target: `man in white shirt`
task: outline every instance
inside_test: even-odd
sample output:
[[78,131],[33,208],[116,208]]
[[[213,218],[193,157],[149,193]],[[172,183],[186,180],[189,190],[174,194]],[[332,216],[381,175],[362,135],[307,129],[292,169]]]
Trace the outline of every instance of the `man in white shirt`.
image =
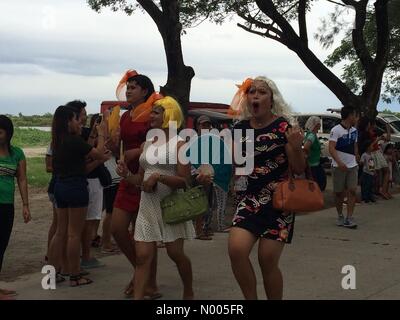
[[[353,216],[356,199],[356,194],[358,175],[358,165],[359,157],[357,143],[358,134],[355,126],[358,120],[358,114],[356,110],[350,107],[342,107],[341,114],[342,119],[341,123],[332,128],[329,141],[329,151],[333,159],[332,164],[333,187],[336,197],[335,201],[338,214],[338,218],[337,225],[356,229],[357,225],[354,221]],[[343,214],[343,201],[347,194],[347,216],[345,220]]]

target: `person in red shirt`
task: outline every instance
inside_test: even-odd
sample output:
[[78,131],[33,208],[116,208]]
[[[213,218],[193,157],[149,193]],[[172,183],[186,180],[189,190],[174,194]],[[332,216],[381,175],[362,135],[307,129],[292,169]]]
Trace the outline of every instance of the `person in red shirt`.
[[[124,154],[124,159],[127,164],[130,171],[134,174],[138,172],[139,166],[140,146],[146,139],[146,135],[149,128],[149,121],[152,103],[161,97],[155,93],[153,84],[147,76],[139,74],[133,70],[129,70],[121,80],[117,90],[117,95],[121,93],[121,88],[126,89],[126,100],[130,103],[130,108],[121,116],[119,130],[119,136],[113,139],[119,146],[122,142]],[[119,247],[135,269],[136,264],[135,261],[136,257],[135,250],[134,241],[130,234],[129,229],[130,223],[134,227],[139,207],[140,199],[140,189],[125,182],[121,181],[115,200],[112,215],[112,234]],[[146,296],[150,298],[156,298],[160,297],[156,280],[157,256],[155,256],[151,265],[151,270],[150,279],[146,291]],[[133,277],[124,292],[127,297],[132,297],[133,293]]]

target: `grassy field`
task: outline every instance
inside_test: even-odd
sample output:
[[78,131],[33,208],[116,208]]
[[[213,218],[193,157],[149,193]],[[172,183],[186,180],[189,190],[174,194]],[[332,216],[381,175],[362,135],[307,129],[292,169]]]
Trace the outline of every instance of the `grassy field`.
[[28,182],[29,186],[43,188],[47,187],[51,177],[51,174],[47,173],[45,169],[45,161],[44,157],[37,157],[33,158],[28,158],[27,161],[27,172]]
[[51,138],[51,132],[47,132],[36,129],[23,129],[15,128],[13,137],[12,144],[19,147],[46,147],[50,144]]

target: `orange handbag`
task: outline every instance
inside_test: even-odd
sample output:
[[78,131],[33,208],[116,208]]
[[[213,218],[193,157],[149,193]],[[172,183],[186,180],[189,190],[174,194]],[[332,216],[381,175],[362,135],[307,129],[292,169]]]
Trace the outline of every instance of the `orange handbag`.
[[[290,168],[289,169],[289,179],[278,183],[273,194],[273,208],[286,212],[310,212],[322,210],[324,206],[324,197],[317,183],[310,179],[299,178],[295,179]],[[306,172],[310,173],[310,168]]]

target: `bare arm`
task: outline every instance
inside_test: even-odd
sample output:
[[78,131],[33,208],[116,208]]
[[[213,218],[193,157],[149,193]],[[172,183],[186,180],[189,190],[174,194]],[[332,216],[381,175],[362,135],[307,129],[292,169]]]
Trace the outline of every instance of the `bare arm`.
[[46,171],[46,172],[51,173],[53,172],[52,163],[52,156],[46,155],[45,159]]
[[294,148],[290,145],[288,143],[285,147],[288,158],[289,164],[292,169],[293,173],[297,174],[301,174],[304,173],[306,167],[306,163],[305,159],[306,159],[305,155],[302,149],[300,148]]
[[386,141],[390,141],[391,139],[391,128],[389,124],[390,123],[386,123],[386,132],[387,136],[386,137]]
[[355,147],[354,145],[355,153],[356,160],[359,164],[360,161],[360,157],[358,144],[359,143],[355,142]]
[[332,157],[338,165],[342,170],[347,170],[347,168],[342,162],[339,158],[336,149],[336,141],[329,141],[329,152]]
[[[117,174],[124,178],[128,183],[133,185],[140,186],[142,185],[144,177],[144,169],[140,166],[137,174],[132,175],[129,170],[126,164],[125,160],[118,160]],[[142,152],[143,152],[144,144],[144,142],[139,149],[135,149],[135,150],[139,150],[139,157]]]
[[97,144],[96,148],[91,148],[93,149],[89,152],[88,157],[94,160],[100,160],[104,162],[104,157],[105,149],[105,145],[107,134],[107,124],[105,120],[104,122],[104,118],[101,123],[96,127],[98,132]]
[[309,155],[312,143],[310,140],[307,140],[304,145],[303,149],[307,156]]
[[16,177],[17,175],[17,181],[19,189],[23,204],[23,214],[24,222],[26,223],[30,221],[31,217],[29,208],[28,189],[27,179],[26,168],[26,160],[21,160],[18,165],[17,172]]
[[[177,171],[177,175],[160,175],[159,173],[155,173],[152,175],[144,182],[143,189],[146,192],[152,192],[154,186],[159,182],[170,187],[171,189],[175,190],[181,188],[185,188],[187,183],[190,178],[190,164],[182,164],[178,158]],[[178,143],[177,149],[178,155],[180,148],[186,143],[182,141]]]
[[285,146],[286,153],[288,158],[289,164],[295,174],[300,174],[304,173],[306,166],[306,160],[304,153],[302,149],[303,134],[300,128],[295,127],[293,128],[288,128],[286,135],[288,142]]

